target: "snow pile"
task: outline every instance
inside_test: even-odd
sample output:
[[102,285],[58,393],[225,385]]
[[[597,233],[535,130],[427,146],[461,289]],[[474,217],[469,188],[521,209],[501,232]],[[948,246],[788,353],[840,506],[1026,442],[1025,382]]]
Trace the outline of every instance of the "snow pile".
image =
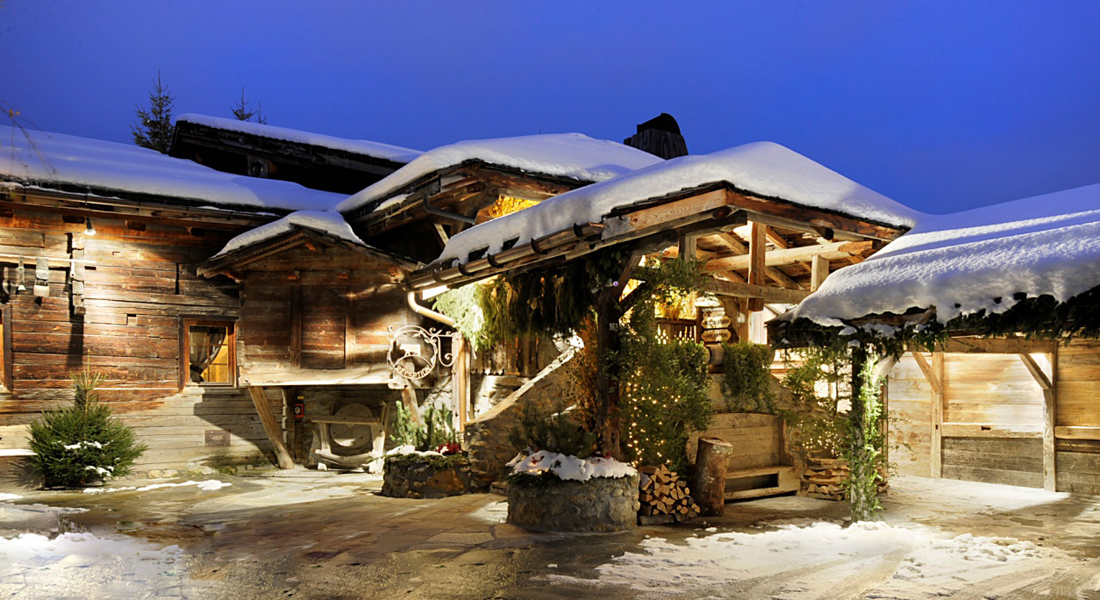
[[177,487],[196,486],[199,490],[206,491],[215,491],[225,487],[231,486],[232,484],[215,480],[196,481],[190,480],[189,481],[178,483],[162,483],[149,485],[140,487],[132,486],[112,488],[85,488],[82,493],[89,494],[98,494],[125,491],[135,491],[142,492],[160,489]]
[[96,195],[110,195],[114,193],[144,194],[205,204],[231,207],[270,208],[289,210],[328,210],[346,197],[342,195],[309,189],[294,183],[223,173],[187,160],[173,158],[148,149],[130,145],[33,130],[24,131],[10,126],[0,126],[0,181],[11,181],[32,186],[53,187],[59,185],[84,187]]
[[64,533],[54,538],[32,533],[25,533],[10,539],[0,538],[0,594],[24,598],[148,598],[157,597],[168,588],[181,585],[186,558],[175,544],[162,548],[132,538],[101,538],[89,533]]
[[585,481],[594,478],[616,478],[634,475],[636,471],[633,467],[612,458],[594,457],[582,459],[569,455],[544,451],[531,453],[520,453],[507,466],[512,467],[512,473],[538,475],[548,472],[552,473],[562,480]]
[[7,493],[0,493],[0,502],[8,502],[20,499],[23,497],[17,494]]
[[422,153],[421,151],[367,140],[354,140],[257,123],[240,121],[235,119],[221,118],[197,114],[188,113],[179,116],[176,122],[187,122],[219,129],[244,133],[279,140],[305,144],[404,163],[410,162]]
[[661,162],[619,177],[559,195],[528,209],[478,225],[452,237],[437,262],[466,261],[468,254],[487,247],[489,254],[499,252],[505,241],[518,238],[516,245],[580,224],[599,222],[614,209],[683,190],[716,183],[726,183],[755,195],[778,199],[803,206],[823,209],[894,226],[912,227],[920,214],[780,145],[768,142],[757,142],[705,155],[681,157]]
[[233,238],[214,257],[220,256],[241,248],[253,245],[289,232],[297,228],[311,229],[363,246],[367,246],[353,231],[350,226],[339,213],[332,211],[297,211],[277,220],[248,231]]
[[428,174],[472,160],[508,167],[538,174],[567,177],[588,182],[602,181],[663,160],[644,151],[606,140],[597,140],[579,133],[566,133],[464,141],[437,148],[424,153],[405,166],[339,204],[336,209],[345,213],[389,197],[405,186]]
[[839,321],[888,312],[899,314],[912,307],[924,308],[935,307],[937,320],[944,323],[960,315],[978,312],[1001,313],[1015,305],[1014,294],[1025,293],[1031,298],[1047,294],[1062,302],[1100,284],[1100,184],[951,214],[923,217],[917,226],[862,263],[841,269],[830,275],[821,288],[784,317],[791,319],[803,317],[825,325],[839,325]]
[[[1064,553],[1009,539],[963,535],[946,541],[935,529],[917,525],[895,526],[884,523],[857,523],[845,528],[833,523],[817,522],[804,526],[787,525],[765,533],[721,533],[688,539],[681,545],[662,538],[648,538],[641,543],[643,553],[629,552],[596,569],[600,579],[588,583],[622,585],[652,596],[681,595],[699,598],[710,593],[724,596],[735,589],[740,597],[819,598],[826,591],[832,597],[870,597],[883,598],[912,597],[913,580],[920,579],[921,597],[950,594],[1005,574],[1005,564],[1016,568],[1046,570],[1073,561]],[[553,582],[580,584],[586,580],[553,574],[546,577]]]

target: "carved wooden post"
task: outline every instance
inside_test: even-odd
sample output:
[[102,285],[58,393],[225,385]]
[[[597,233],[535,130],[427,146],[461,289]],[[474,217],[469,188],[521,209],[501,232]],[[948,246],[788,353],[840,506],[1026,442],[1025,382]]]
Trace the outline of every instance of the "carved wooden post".
[[700,509],[700,514],[710,516],[718,516],[723,513],[725,502],[725,489],[728,460],[733,450],[733,445],[717,437],[701,437],[698,442],[695,476],[691,486],[692,495]]

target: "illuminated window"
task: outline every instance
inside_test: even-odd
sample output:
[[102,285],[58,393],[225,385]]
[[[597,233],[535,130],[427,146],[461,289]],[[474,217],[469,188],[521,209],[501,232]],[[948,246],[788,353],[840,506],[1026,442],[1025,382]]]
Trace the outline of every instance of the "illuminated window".
[[186,384],[213,385],[234,385],[236,381],[235,326],[234,322],[191,319],[184,319],[182,364]]

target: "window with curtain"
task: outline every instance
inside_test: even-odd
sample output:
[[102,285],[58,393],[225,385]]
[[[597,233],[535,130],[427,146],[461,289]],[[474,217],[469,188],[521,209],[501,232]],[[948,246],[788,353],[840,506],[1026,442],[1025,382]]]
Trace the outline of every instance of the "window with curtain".
[[187,371],[188,381],[197,384],[214,384],[233,385],[235,371],[233,324],[229,323],[188,321],[185,326],[187,354]]

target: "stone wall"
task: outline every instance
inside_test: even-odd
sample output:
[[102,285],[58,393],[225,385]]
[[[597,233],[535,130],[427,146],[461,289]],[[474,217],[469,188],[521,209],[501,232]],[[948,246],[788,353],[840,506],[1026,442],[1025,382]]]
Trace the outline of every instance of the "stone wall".
[[537,409],[545,411],[555,406],[561,400],[561,391],[569,385],[567,365],[576,353],[570,348],[533,378],[487,412],[467,424],[464,437],[463,449],[468,453],[476,489],[485,491],[504,474],[504,465],[516,455],[517,451],[508,440],[508,434],[519,425],[524,403],[533,403]]
[[398,455],[388,457],[385,462],[383,486],[380,495],[391,497],[424,498],[441,498],[469,493],[472,489],[472,480],[469,462],[458,458],[431,457],[423,459],[415,455]]
[[527,485],[517,485],[513,482],[508,488],[508,522],[529,529],[541,531],[585,532],[614,532],[632,529],[636,526],[640,507],[638,489],[639,479],[637,474],[628,477],[612,478],[594,478],[584,482],[568,481],[541,482]]

